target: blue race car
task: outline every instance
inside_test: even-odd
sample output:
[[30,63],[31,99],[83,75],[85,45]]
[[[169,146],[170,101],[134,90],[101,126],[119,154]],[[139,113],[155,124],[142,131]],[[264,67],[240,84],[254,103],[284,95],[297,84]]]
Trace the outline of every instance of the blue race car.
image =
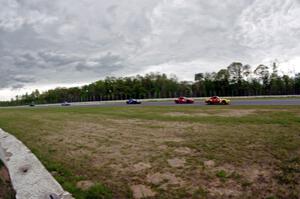
[[135,99],[130,99],[125,102],[128,104],[141,104],[141,101],[139,101]]

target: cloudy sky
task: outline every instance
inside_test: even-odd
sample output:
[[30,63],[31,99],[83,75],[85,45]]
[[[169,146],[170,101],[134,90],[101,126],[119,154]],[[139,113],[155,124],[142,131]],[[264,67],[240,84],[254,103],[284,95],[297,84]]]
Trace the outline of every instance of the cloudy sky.
[[191,80],[196,72],[214,71],[227,66],[234,61],[239,61],[255,66],[260,63],[269,64],[276,59],[283,72],[300,72],[300,0],[208,0],[71,0],[0,0],[0,101],[32,89],[37,88],[42,90],[58,86],[72,86],[91,82],[107,76],[121,76],[147,73],[156,71],[175,74],[181,79]]

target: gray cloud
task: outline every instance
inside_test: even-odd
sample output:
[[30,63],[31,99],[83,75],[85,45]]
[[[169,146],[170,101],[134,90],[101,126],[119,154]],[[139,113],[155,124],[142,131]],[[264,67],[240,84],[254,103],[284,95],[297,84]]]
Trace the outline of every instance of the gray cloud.
[[19,75],[12,77],[13,81],[24,83],[28,83],[36,81],[34,80],[35,78],[33,76]]
[[15,88],[16,86],[20,88],[21,86],[20,87],[21,84],[23,88],[26,84],[36,82],[35,79],[35,77],[26,75],[19,75],[15,73],[13,72],[15,71],[2,71],[1,69],[0,80],[1,78],[0,85],[0,89],[6,88],[9,87]]
[[88,59],[83,62],[80,62],[75,65],[75,69],[80,72],[89,71],[95,72],[95,73],[103,75],[109,75],[113,72],[119,70],[120,70],[126,66],[122,65],[124,64],[124,61],[120,56],[116,55],[112,55],[109,51],[108,53],[102,56]]
[[24,84],[16,84],[12,85],[11,89],[12,87],[12,90],[18,90],[22,88],[24,88]]
[[19,88],[37,85],[66,84],[77,82],[90,82],[108,75],[128,75],[156,70],[160,72],[175,73],[181,78],[192,79],[192,75],[196,72],[215,70],[226,66],[233,61],[240,61],[254,65],[261,62],[268,63],[276,58],[283,67],[288,64],[294,66],[299,72],[300,34],[300,6],[299,0],[287,0],[283,2],[275,0],[225,0],[221,2],[217,0],[204,1],[194,0],[130,0],[126,1],[82,0],[78,1],[64,0],[43,1],[39,0],[0,0],[0,88]]

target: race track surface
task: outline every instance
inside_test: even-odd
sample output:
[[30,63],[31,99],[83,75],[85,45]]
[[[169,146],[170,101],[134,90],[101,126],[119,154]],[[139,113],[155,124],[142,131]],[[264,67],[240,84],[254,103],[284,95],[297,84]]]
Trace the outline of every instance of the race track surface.
[[[93,102],[80,102],[70,103],[70,106],[61,106],[61,104],[47,104],[37,105],[33,107],[27,106],[29,105],[10,107],[11,108],[33,108],[60,107],[64,108],[73,107],[129,107],[133,106],[137,107],[152,106],[220,106],[218,105],[207,105],[202,101],[197,101],[193,104],[175,104],[174,101],[142,101],[142,104],[137,104],[129,105],[124,102],[126,101],[95,101]],[[300,98],[298,99],[265,99],[243,100],[231,100],[231,102],[229,106],[250,106],[252,105],[256,106],[263,105],[284,105],[282,106],[289,105],[299,105],[300,107]],[[8,107],[0,107],[1,108],[10,108]]]
[[[236,100],[232,101],[230,105],[275,105],[300,105],[300,99],[296,99],[294,100]],[[92,105],[92,104],[89,106],[208,106],[203,102],[196,102],[193,104],[175,104],[174,102],[166,101],[162,101],[160,102],[142,102],[142,104],[136,105],[128,105],[124,103],[119,102],[117,103],[104,104]]]
[[[153,102],[147,101],[143,101],[142,104],[137,104],[129,105],[124,102],[119,102],[121,101],[115,102],[112,101],[108,102],[91,102],[75,103],[71,103],[71,105],[70,106],[66,106],[65,108],[77,106],[75,107],[94,107],[92,106],[101,107],[120,107],[129,106],[127,107],[134,106],[185,106],[209,106],[204,103],[205,102],[197,101],[193,104],[176,104],[172,101],[157,101]],[[278,99],[274,100],[268,99],[258,99],[254,100],[232,100],[230,105],[233,106],[254,105],[300,105],[300,99]],[[59,104],[49,104],[45,105],[37,105],[34,107],[53,107],[62,106]],[[30,106],[26,106],[24,107],[28,107]]]

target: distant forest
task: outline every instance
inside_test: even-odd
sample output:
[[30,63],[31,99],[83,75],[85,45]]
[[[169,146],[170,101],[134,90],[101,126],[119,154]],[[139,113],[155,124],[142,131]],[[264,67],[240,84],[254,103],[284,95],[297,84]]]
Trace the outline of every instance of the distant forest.
[[140,99],[151,98],[172,98],[180,96],[195,97],[206,97],[214,95],[223,96],[243,96],[266,95],[289,95],[300,94],[300,73],[292,75],[279,75],[276,63],[271,66],[262,65],[252,68],[248,65],[244,65],[238,62],[234,62],[227,67],[216,72],[208,73],[196,73],[194,81],[180,81],[174,76],[168,77],[166,74],[154,73],[147,74],[143,76],[138,75],[134,77],[108,77],[104,80],[100,80],[90,84],[79,87],[65,88],[57,88],[41,93],[37,90],[29,94],[18,96],[10,101],[4,102],[0,102],[1,106],[14,105],[22,105],[34,102],[37,104],[52,103],[60,103],[65,101],[72,102],[94,101],[115,100],[124,100],[130,98],[136,98]]

